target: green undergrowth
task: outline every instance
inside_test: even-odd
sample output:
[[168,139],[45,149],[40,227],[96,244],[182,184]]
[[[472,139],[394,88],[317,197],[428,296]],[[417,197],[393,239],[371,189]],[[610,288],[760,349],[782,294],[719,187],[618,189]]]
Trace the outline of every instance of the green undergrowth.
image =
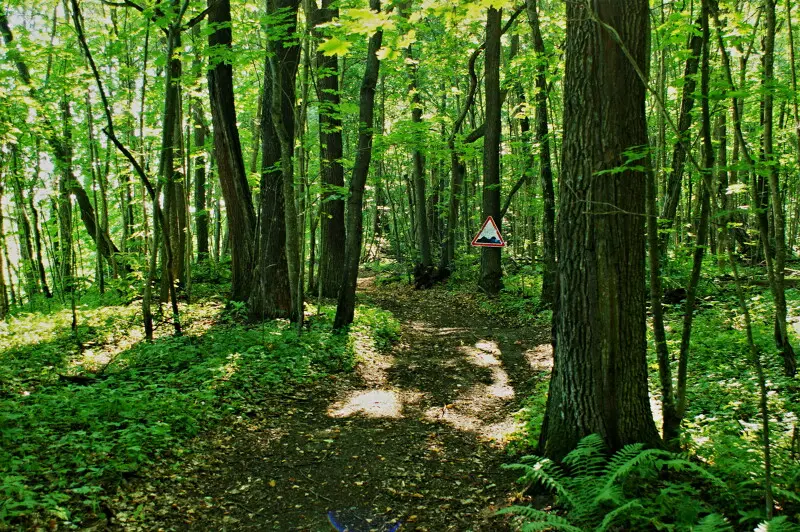
[[126,306],[98,308],[80,305],[77,335],[70,331],[70,310],[16,315],[0,326],[0,527],[30,523],[37,518],[54,518],[73,528],[101,513],[102,501],[123,478],[135,474],[158,458],[179,458],[190,445],[189,440],[228,417],[252,410],[263,397],[312,382],[326,375],[352,369],[358,352],[386,348],[398,335],[399,325],[389,312],[361,305],[349,335],[331,333],[334,309],[325,307],[309,318],[310,326],[300,336],[288,322],[276,321],[254,326],[235,324],[235,308],[223,311],[221,304],[211,301],[182,308],[186,335],[171,337],[169,324],[161,323],[157,331],[162,335],[150,344],[141,340],[139,308]]
[[[736,516],[736,529],[751,529],[763,520],[764,459],[757,378],[751,360],[745,332],[744,318],[735,296],[734,286],[730,280],[716,280],[701,288],[693,326],[687,389],[687,412],[683,426],[682,443],[692,456],[700,460],[715,474],[726,481],[732,494],[730,505],[719,509],[729,516]],[[772,473],[776,503],[793,521],[800,522],[800,446],[797,434],[800,411],[800,386],[797,380],[783,376],[782,360],[774,344],[773,333],[774,304],[768,289],[758,285],[750,285],[746,290],[746,300],[752,316],[754,339],[759,350],[767,381],[773,468]],[[683,304],[667,306],[666,321],[669,349],[674,361],[673,374],[676,370],[682,326]],[[659,397],[658,366],[650,337],[649,361],[652,397]],[[791,316],[800,316],[800,293],[796,290],[786,290]],[[797,335],[792,335],[792,345],[799,346]]]

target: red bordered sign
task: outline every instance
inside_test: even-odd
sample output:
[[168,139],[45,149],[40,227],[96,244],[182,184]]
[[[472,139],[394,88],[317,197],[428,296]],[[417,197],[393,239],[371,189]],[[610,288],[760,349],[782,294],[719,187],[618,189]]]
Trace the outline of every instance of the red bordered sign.
[[505,247],[506,243],[503,239],[495,222],[490,215],[483,224],[480,230],[472,240],[471,245],[475,247]]

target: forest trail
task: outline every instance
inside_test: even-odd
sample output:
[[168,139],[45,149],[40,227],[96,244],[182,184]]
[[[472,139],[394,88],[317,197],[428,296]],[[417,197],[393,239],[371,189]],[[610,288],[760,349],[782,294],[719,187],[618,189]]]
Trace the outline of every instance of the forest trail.
[[[515,474],[499,467],[510,460],[500,442],[516,428],[514,415],[539,379],[546,378],[551,362],[548,331],[531,328],[506,328],[483,313],[469,297],[455,295],[440,287],[421,292],[400,284],[378,287],[372,277],[359,280],[359,300],[390,310],[402,323],[401,339],[386,353],[368,351],[354,373],[325,379],[320,383],[253,406],[252,413],[199,440],[195,453],[172,471],[135,482],[115,510],[115,528],[130,530],[237,530],[332,531],[327,512],[355,510],[361,517],[373,519],[373,527],[382,521],[402,520],[401,531],[503,531],[508,526],[492,513],[515,498]],[[137,507],[141,516],[138,521],[130,518]]]

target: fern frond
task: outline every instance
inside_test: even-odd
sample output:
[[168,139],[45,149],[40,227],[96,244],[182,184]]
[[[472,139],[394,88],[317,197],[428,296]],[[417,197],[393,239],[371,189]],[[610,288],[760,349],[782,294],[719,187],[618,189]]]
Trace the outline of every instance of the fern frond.
[[523,471],[523,476],[518,480],[522,482],[538,482],[558,497],[560,502],[570,508],[575,505],[575,499],[573,495],[566,484],[567,478],[563,470],[557,464],[546,458],[541,460],[532,466],[525,464],[506,464],[502,466],[505,469]]
[[786,516],[781,516],[760,523],[754,532],[797,532],[800,530],[800,526],[794,524],[789,522],[788,521]]
[[800,503],[800,495],[794,492],[775,486],[774,485],[773,490],[774,494],[782,497],[787,500],[791,501],[795,503]]
[[568,532],[583,532],[581,528],[573,526],[568,523],[561,523],[549,521],[545,521],[543,522],[535,522],[527,523],[521,528],[521,532],[534,532],[552,530],[560,530]]
[[596,532],[605,532],[617,518],[629,512],[634,509],[643,509],[642,505],[638,499],[634,499],[608,513],[604,518],[600,525],[596,528]]
[[606,467],[605,486],[608,487],[624,479],[639,467],[648,467],[652,468],[657,458],[664,456],[666,452],[658,449],[651,449],[643,450],[641,444],[632,444],[625,447],[614,455]]
[[723,490],[728,490],[728,486],[724,481],[701,466],[683,458],[673,458],[675,457],[660,462],[669,469],[676,471],[688,470],[694,473],[698,476],[710,482]]
[[732,527],[728,522],[726,518],[719,514],[712,513],[706,516],[696,525],[692,528],[692,532],[728,532],[734,529]]
[[576,448],[565,456],[563,460],[564,464],[569,467],[574,476],[581,477],[600,475],[606,460],[605,449],[606,451],[605,443],[599,434],[592,434],[583,438],[578,444]]
[[550,513],[530,507],[517,505],[508,507],[497,511],[495,515],[501,515],[508,514],[531,520],[525,523],[521,529],[524,532],[530,532],[550,530],[563,530],[569,532],[582,532],[582,529],[573,525],[565,518],[556,514]]

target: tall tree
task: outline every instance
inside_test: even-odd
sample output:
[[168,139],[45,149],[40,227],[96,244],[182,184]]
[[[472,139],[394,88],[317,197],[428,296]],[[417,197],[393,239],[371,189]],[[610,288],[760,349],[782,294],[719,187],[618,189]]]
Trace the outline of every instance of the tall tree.
[[237,124],[233,83],[233,72],[231,62],[231,48],[232,38],[230,0],[208,0],[208,24],[213,29],[208,38],[210,53],[209,68],[207,76],[213,127],[214,149],[220,183],[225,202],[232,257],[231,300],[246,302],[251,292],[255,259],[254,246],[256,231],[256,217],[246,173]]
[[303,315],[302,257],[300,243],[302,225],[299,221],[294,182],[295,115],[296,95],[295,86],[301,48],[295,34],[296,30],[299,0],[269,0],[268,5],[269,13],[274,17],[279,17],[282,34],[270,41],[270,52],[267,57],[270,76],[264,80],[272,85],[272,98],[269,107],[265,107],[265,111],[270,113],[273,127],[278,139],[280,158],[279,158],[284,201],[285,251],[292,307],[289,318],[302,325]]
[[645,0],[598,0],[568,3],[564,96],[564,135],[558,237],[558,302],[554,317],[555,339],[554,363],[543,435],[544,453],[559,460],[584,436],[598,432],[613,450],[633,441],[660,442],[649,405],[646,364],[644,254],[645,173],[637,167],[625,168],[634,159],[646,156],[648,142],[645,103],[645,88],[636,71],[647,72],[649,49],[649,3]]
[[[500,147],[501,125],[500,65],[501,45],[501,11],[491,6],[487,12],[485,67],[485,103],[486,111],[483,165],[483,199],[482,216],[485,220],[489,216],[493,217],[500,231],[502,222],[500,211]],[[498,294],[502,288],[501,248],[492,247],[481,249],[481,263],[479,285],[487,294],[494,295]]]
[[[344,279],[340,290],[334,324],[334,329],[342,329],[352,323],[354,317],[356,288],[361,251],[363,222],[362,213],[364,190],[372,156],[373,130],[375,97],[380,65],[377,54],[381,46],[383,35],[382,29],[378,28],[369,40],[365,71],[360,90],[359,119],[359,131],[356,158],[349,189],[347,220],[347,241],[344,266]],[[376,12],[380,11],[380,0],[370,0],[370,8]]]
[[542,231],[543,263],[541,303],[549,308],[555,302],[556,280],[555,204],[551,154],[548,109],[548,89],[547,78],[548,58],[541,32],[539,18],[537,0],[527,0],[526,4],[529,23],[532,29],[534,49],[536,53],[535,82],[536,90],[535,101],[536,109],[535,128],[536,142],[539,147],[540,173],[540,179],[544,204],[543,209]]
[[[342,126],[340,103],[339,72],[338,56],[318,51],[316,55],[316,65],[317,79],[316,87],[319,104],[320,171],[323,190],[320,208],[321,247],[320,266],[318,281],[322,283],[322,295],[326,297],[337,297],[342,279],[345,248],[345,203],[342,192],[344,185]],[[315,26],[328,23],[339,15],[338,4],[332,0],[323,0],[321,9],[316,9],[316,0],[306,0],[306,11]],[[321,36],[322,30],[315,30],[316,35]]]
[[[773,140],[774,126],[774,103],[773,86],[775,82],[774,68],[776,23],[776,0],[764,0],[764,9],[766,16],[766,34],[764,39],[762,109],[763,130],[762,135],[762,151],[768,176],[774,234],[774,271],[770,266],[768,257],[768,273],[776,306],[774,329],[775,342],[783,357],[784,371],[787,376],[794,376],[797,370],[796,355],[790,341],[787,329],[787,307],[785,291],[786,239],[786,225],[783,194],[779,183],[778,170],[779,163],[774,152]],[[768,240],[764,240],[763,228],[762,237],[766,256],[770,253]]]

